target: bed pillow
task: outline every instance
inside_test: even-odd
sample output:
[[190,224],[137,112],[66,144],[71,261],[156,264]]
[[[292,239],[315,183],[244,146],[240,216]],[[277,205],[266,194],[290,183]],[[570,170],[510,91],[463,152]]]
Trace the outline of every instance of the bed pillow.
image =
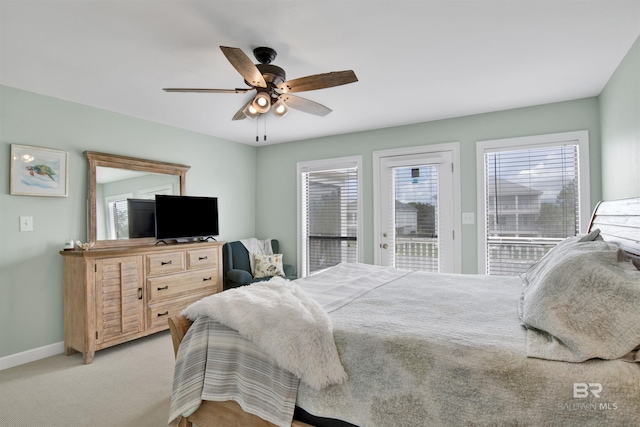
[[276,276],[285,276],[283,268],[283,255],[281,254],[262,255],[254,254],[254,278],[264,278]]
[[568,237],[559,243],[546,254],[537,263],[532,266],[524,273],[520,275],[524,286],[528,286],[532,278],[539,274],[548,267],[548,264],[554,262],[555,258],[562,256],[562,253],[570,249],[575,245],[579,243],[588,242],[599,240],[602,240],[599,229],[595,229],[589,233]]
[[522,297],[522,321],[527,329],[526,356],[572,362],[581,362],[592,358],[618,359],[640,345],[640,276],[619,264],[619,247],[615,244],[602,241],[577,242],[558,253],[532,278]]

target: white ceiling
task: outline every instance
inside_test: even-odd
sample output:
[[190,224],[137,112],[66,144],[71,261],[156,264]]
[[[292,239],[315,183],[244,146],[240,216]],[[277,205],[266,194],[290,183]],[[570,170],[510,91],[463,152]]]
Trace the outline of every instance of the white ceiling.
[[[164,93],[162,87],[201,87],[230,89],[244,86],[243,80],[220,51],[219,45],[239,47],[253,60],[252,48],[267,45],[279,52],[274,64],[286,69],[288,79],[332,71],[354,69],[359,83],[297,94],[333,109],[332,113],[322,118],[294,110],[282,120],[269,113],[266,123],[268,144],[367,130],[589,97],[598,95],[640,33],[640,1],[345,1],[258,1],[46,0],[0,0],[0,84],[256,146],[256,121],[230,121],[234,113],[251,98],[251,94],[206,94]],[[263,145],[264,122],[260,120],[258,132]]]

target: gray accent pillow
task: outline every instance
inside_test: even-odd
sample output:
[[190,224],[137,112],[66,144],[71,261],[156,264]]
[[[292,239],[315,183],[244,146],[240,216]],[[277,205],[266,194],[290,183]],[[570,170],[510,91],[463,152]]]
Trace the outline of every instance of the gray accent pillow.
[[602,241],[574,242],[556,250],[529,278],[529,285],[525,290],[521,299],[521,309],[522,321],[527,329],[527,339],[526,356],[572,362],[579,362],[593,358],[617,359],[632,351],[640,342],[640,276],[619,264],[619,245]]
[[545,268],[546,270],[548,262],[553,262],[554,258],[561,255],[564,251],[569,250],[576,244],[578,243],[594,241],[597,239],[602,240],[599,229],[595,229],[588,233],[569,237],[559,243],[544,256],[543,256],[541,260],[532,266],[524,273],[520,275],[524,286],[528,286],[531,278],[541,273]]

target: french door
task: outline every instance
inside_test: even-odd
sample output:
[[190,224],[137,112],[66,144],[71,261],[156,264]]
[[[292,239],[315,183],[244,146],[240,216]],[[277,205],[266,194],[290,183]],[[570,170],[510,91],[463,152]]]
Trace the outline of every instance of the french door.
[[454,219],[457,215],[454,210],[454,189],[453,152],[446,150],[411,154],[387,155],[382,151],[377,157],[378,167],[377,181],[378,195],[375,211],[377,229],[376,250],[376,264],[405,269],[435,272],[454,272],[455,251],[454,246]]

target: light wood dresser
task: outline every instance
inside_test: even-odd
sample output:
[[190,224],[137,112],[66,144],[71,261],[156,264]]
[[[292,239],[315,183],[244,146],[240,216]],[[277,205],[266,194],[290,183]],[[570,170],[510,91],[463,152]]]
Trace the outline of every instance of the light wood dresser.
[[222,291],[223,276],[222,259],[222,242],[200,242],[168,245],[130,247],[117,249],[100,249],[85,251],[61,251],[64,261],[64,337],[65,355],[82,352],[85,365],[92,362],[96,351],[168,329],[167,318],[178,314],[191,303],[203,297]]

